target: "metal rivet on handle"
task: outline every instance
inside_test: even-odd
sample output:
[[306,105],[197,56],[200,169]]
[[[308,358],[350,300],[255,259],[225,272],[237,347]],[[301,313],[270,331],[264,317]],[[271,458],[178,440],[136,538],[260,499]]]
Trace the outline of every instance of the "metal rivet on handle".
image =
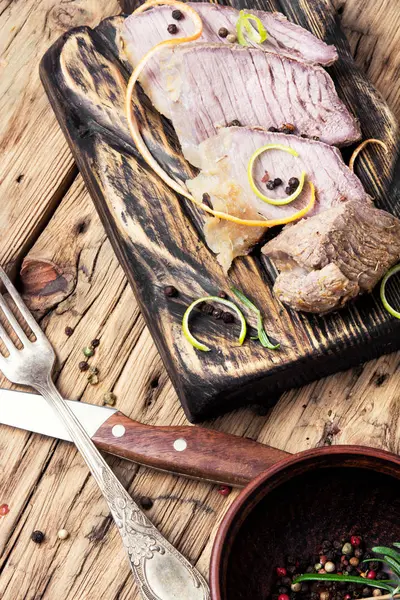
[[179,452],[185,451],[187,447],[187,443],[185,439],[181,438],[175,440],[173,444],[174,449]]
[[113,436],[118,438],[124,436],[124,435],[126,431],[125,427],[123,425],[119,424],[120,425],[116,425],[112,428],[112,432]]

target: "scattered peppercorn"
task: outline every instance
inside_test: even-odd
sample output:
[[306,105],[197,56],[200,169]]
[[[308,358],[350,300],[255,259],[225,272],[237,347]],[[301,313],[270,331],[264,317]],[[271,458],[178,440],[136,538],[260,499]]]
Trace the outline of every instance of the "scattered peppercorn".
[[224,312],[222,316],[222,319],[225,324],[230,324],[234,322],[234,317],[231,313],[227,312]]
[[213,209],[212,203],[211,202],[210,195],[207,193],[203,193],[202,198],[202,200],[203,204],[204,204],[210,208]]
[[282,131],[283,129],[284,133],[292,133],[295,131],[295,127],[293,124],[289,123],[284,123],[282,126]]
[[367,578],[372,580],[376,579],[376,577],[377,573],[375,571],[371,570],[367,572]]
[[232,488],[228,486],[224,485],[223,485],[218,488],[218,493],[223,496],[229,496],[232,490]]
[[228,297],[228,296],[225,291],[221,290],[218,293],[218,297],[225,299]]
[[353,547],[350,543],[346,542],[343,546],[342,549],[342,553],[345,555],[351,556],[353,553]]
[[266,170],[265,172],[262,178],[261,177],[261,182],[264,183],[265,183],[270,180],[269,175],[269,174]]
[[362,541],[360,536],[353,535],[350,539],[350,543],[351,543],[353,547],[358,547],[361,545],[361,541]]
[[375,597],[381,596],[382,594],[381,590],[376,588],[376,589],[373,590],[372,595]]
[[66,529],[63,529],[59,530],[57,535],[60,540],[65,540],[69,537],[69,533]]
[[301,134],[300,137],[303,138],[308,138],[308,135],[306,134]]
[[228,127],[234,127],[232,126],[239,127],[241,126],[241,122],[238,120],[236,119],[232,121],[228,124]]
[[74,332],[73,328],[72,328],[68,326],[66,327],[65,328],[65,333],[67,336],[71,336]]
[[354,567],[356,567],[358,566],[360,561],[359,560],[356,556],[354,556],[349,560],[349,564]]
[[299,583],[295,583],[291,584],[291,590],[294,592],[300,592],[302,588],[302,584],[298,582]]
[[94,349],[90,346],[88,346],[83,349],[83,354],[88,358],[93,356],[95,352]]
[[93,339],[91,343],[91,346],[94,348],[98,347],[100,344],[100,340],[96,338],[97,339]]
[[289,186],[293,188],[297,188],[299,184],[299,179],[297,177],[293,177],[289,179],[288,184]]
[[99,383],[99,379],[97,374],[93,373],[90,373],[87,378],[88,382],[92,385],[96,385]]
[[275,178],[274,181],[274,186],[277,187],[283,184],[282,180],[280,178]]
[[278,132],[278,129],[275,127],[272,126],[268,128],[268,131],[271,132]]
[[235,34],[231,33],[227,35],[226,40],[230,43],[235,43],[237,40],[237,38]]
[[329,573],[333,573],[336,569],[335,564],[331,561],[327,561],[324,567],[326,572]]
[[180,20],[182,19],[184,15],[183,14],[179,9],[176,9],[172,11],[172,18],[179,21]]
[[213,314],[214,310],[213,306],[210,304],[204,303],[203,309],[202,309],[205,314],[209,314],[209,315]]
[[218,32],[218,35],[222,38],[226,38],[228,36],[229,32],[227,28],[223,27],[221,27]]
[[275,188],[274,182],[275,181],[271,180],[266,183],[266,185],[267,189],[272,190]]
[[174,24],[169,24],[167,29],[170,34],[173,35],[177,33],[178,31],[178,29],[176,25]]
[[153,507],[154,503],[152,499],[144,496],[145,497],[141,497],[139,501],[141,507],[145,510],[149,510]]
[[0,505],[0,517],[6,516],[10,511],[8,504],[4,504]]
[[320,137],[318,136],[312,136],[312,139],[316,141],[319,141],[320,139]]
[[164,288],[164,293],[166,297],[170,297],[170,298],[179,296],[178,295],[178,291],[174,286],[170,285],[169,285]]
[[85,361],[81,361],[78,366],[81,371],[83,372],[88,370],[89,368],[89,366],[87,362]]
[[218,308],[215,308],[213,312],[213,317],[218,320],[222,318],[223,313],[222,309]]
[[107,392],[103,397],[103,404],[113,406],[115,405],[116,401],[117,398],[115,394],[111,392]]
[[45,534],[41,531],[39,530],[35,530],[31,535],[31,539],[34,543],[39,544],[40,544],[43,542],[45,538]]
[[293,192],[292,188],[288,186],[285,188],[285,192],[287,195],[291,195]]

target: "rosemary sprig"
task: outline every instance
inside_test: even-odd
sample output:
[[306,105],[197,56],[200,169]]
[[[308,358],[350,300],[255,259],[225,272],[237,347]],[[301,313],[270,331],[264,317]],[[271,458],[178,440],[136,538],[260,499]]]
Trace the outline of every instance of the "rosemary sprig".
[[231,288],[232,291],[242,303],[247,308],[253,312],[257,315],[257,330],[258,334],[257,338],[251,338],[254,339],[258,339],[263,347],[273,350],[280,348],[280,343],[274,344],[270,341],[266,332],[263,325],[263,321],[262,316],[260,311],[241,291],[234,287]]
[[[344,574],[325,574],[313,573],[301,575],[294,579],[292,583],[299,583],[309,581],[331,581],[366,585],[388,591],[389,593],[379,597],[379,600],[394,599],[400,598],[400,552],[391,548],[383,546],[375,546],[371,551],[378,555],[376,558],[366,559],[361,562],[366,563],[374,561],[383,563],[389,568],[397,578],[396,580],[367,580],[360,576],[355,576]],[[400,543],[393,543],[394,548],[400,548]],[[376,600],[374,597],[363,600]]]

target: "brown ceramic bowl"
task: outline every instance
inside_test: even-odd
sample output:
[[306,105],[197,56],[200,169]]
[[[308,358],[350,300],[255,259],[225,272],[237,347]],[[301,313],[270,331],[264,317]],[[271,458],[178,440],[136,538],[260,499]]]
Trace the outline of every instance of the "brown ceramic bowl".
[[245,488],[230,508],[221,525],[215,541],[211,562],[211,581],[212,600],[265,600],[268,596],[275,567],[280,565],[288,554],[300,557],[314,554],[319,544],[325,539],[334,539],[352,533],[360,534],[368,544],[384,543],[388,544],[400,540],[400,458],[387,452],[356,446],[336,446],[307,451],[286,459],[267,470]]

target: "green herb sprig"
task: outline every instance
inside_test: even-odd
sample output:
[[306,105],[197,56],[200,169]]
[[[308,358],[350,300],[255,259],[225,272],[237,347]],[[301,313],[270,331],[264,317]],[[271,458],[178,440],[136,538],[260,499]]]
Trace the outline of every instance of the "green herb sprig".
[[[341,582],[366,585],[388,591],[388,594],[380,596],[378,600],[381,600],[400,597],[400,552],[391,548],[383,546],[377,546],[372,548],[372,552],[378,556],[374,558],[362,560],[362,563],[367,563],[372,561],[376,562],[380,562],[386,565],[396,578],[393,580],[368,580],[360,576],[343,575],[335,574],[325,574],[313,573],[301,575],[294,579],[292,583],[299,583],[309,581],[322,581]],[[393,547],[400,548],[400,543],[393,543]],[[367,599],[363,600],[376,600],[375,598]]]
[[262,316],[260,311],[241,291],[234,287],[231,288],[232,291],[242,303],[245,306],[250,310],[256,314],[257,318],[257,337],[251,339],[258,339],[262,345],[262,346],[271,350],[275,350],[280,347],[280,343],[274,344],[270,341],[268,336],[264,328]]

